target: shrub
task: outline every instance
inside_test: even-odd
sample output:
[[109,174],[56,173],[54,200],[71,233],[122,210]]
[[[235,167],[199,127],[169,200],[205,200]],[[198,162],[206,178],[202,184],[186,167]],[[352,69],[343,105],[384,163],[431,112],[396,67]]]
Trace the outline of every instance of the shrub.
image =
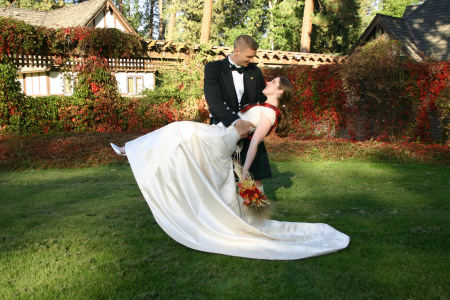
[[417,62],[406,59],[401,52],[401,45],[395,41],[379,39],[360,49],[342,64],[320,66],[316,68],[301,66],[278,68],[265,68],[263,72],[268,80],[280,75],[286,76],[293,84],[296,92],[289,108],[292,114],[294,125],[293,133],[303,138],[315,138],[323,136],[336,136],[348,132],[350,138],[361,140],[369,139],[384,140],[417,141],[430,142],[430,116],[436,113],[439,118],[443,136],[441,141],[445,142],[449,134],[449,119],[450,109],[448,69],[450,62]]
[[122,129],[119,119],[120,114],[124,108],[124,101],[118,91],[118,85],[115,77],[109,69],[106,59],[93,56],[89,56],[83,60],[81,64],[76,65],[74,70],[77,74],[77,81],[74,88],[73,103],[69,105],[65,111],[62,111],[66,130],[85,131],[121,131]]
[[17,67],[12,63],[8,57],[0,54],[0,129],[11,131],[20,131],[21,114],[20,107],[21,103],[25,101],[26,96],[22,93],[17,73]]
[[146,102],[163,104],[161,103],[169,102],[171,106],[177,106],[177,114],[174,115],[174,120],[182,120],[205,121],[208,117],[208,110],[206,102],[203,95],[203,89],[204,67],[206,63],[212,60],[205,49],[201,48],[197,53],[192,52],[188,53],[184,61],[176,63],[172,68],[163,70],[159,74],[159,79],[156,87],[154,91],[147,90],[142,93]]
[[406,67],[407,59],[402,55],[401,44],[396,41],[388,40],[383,36],[359,49],[345,61],[341,69],[342,80],[347,97],[347,105],[351,112],[347,116],[347,125],[353,132],[358,124],[363,127],[364,138],[382,138],[403,136],[407,133],[408,127],[415,115],[418,105],[416,96],[408,90],[409,78]]
[[53,132],[63,132],[63,125],[60,118],[60,107],[67,107],[71,101],[71,97],[59,96],[44,96],[42,97],[26,97],[21,103],[19,108],[21,112],[21,118],[19,128],[15,131],[25,135],[46,133]]
[[450,79],[448,73],[450,62],[441,62],[426,61],[422,62],[408,62],[407,69],[410,75],[410,84],[408,88],[410,92],[418,101],[418,105],[417,112],[410,126],[411,130],[410,135],[412,139],[425,141],[429,139],[430,135],[430,115],[436,114],[439,118],[442,135],[440,140],[445,142],[449,135],[449,123],[448,119],[450,116]]

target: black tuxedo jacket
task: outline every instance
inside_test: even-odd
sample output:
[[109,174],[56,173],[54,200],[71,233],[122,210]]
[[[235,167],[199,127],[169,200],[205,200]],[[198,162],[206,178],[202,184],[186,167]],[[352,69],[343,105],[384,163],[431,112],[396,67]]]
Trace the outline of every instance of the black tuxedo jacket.
[[228,59],[227,56],[225,59],[208,63],[205,68],[204,81],[204,94],[209,107],[210,112],[213,117],[213,123],[221,122],[227,127],[239,118],[237,114],[244,105],[248,103],[260,103],[264,102],[266,97],[261,93],[265,87],[265,83],[263,75],[260,69],[252,62],[244,71],[244,94],[239,104]]

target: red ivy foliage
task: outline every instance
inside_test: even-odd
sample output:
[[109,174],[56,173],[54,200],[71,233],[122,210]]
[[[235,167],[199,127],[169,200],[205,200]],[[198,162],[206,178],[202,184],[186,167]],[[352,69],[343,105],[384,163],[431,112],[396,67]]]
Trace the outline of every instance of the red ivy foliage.
[[[20,55],[41,54],[39,55],[53,56],[55,63],[65,66],[64,71],[77,74],[78,81],[75,87],[75,101],[66,106],[60,108],[60,120],[64,125],[65,130],[100,131],[121,131],[127,125],[121,116],[127,108],[124,99],[119,95],[116,79],[109,69],[107,58],[136,57],[144,55],[144,48],[138,35],[125,33],[117,29],[80,27],[53,29],[33,26],[18,20],[0,17],[0,25],[2,29],[0,33],[0,62],[12,63],[12,59]],[[33,113],[25,103],[30,101],[20,101],[26,96],[11,102],[0,98],[0,126],[7,125],[9,129],[23,133],[36,132],[44,132],[48,129],[40,128],[30,128],[28,121],[35,118],[29,114]],[[1,86],[0,96],[13,88],[10,84]],[[76,59],[77,63],[66,63]],[[12,110],[14,113],[5,113]],[[56,128],[62,128],[59,124]]]
[[[287,77],[293,84],[296,92],[289,108],[293,118],[294,128],[292,133],[302,138],[319,138],[325,136],[338,137],[340,132],[347,131],[351,139],[374,139],[380,141],[397,140],[430,142],[430,115],[436,113],[443,121],[449,114],[449,107],[450,99],[441,92],[449,87],[449,71],[450,62],[420,62],[406,61],[400,66],[401,78],[396,80],[392,79],[384,82],[390,92],[385,95],[381,95],[378,90],[380,82],[360,82],[367,79],[363,78],[353,83],[352,88],[366,84],[365,93],[361,95],[358,89],[352,91],[366,100],[371,92],[374,101],[363,101],[361,105],[353,105],[352,96],[346,89],[342,80],[342,71],[343,65],[326,65],[315,68],[304,66],[289,67],[274,69],[264,69],[264,74],[268,80],[281,75]],[[443,130],[448,134],[448,128],[442,123]],[[397,88],[400,84],[397,80],[402,80],[402,89]],[[382,73],[380,77],[387,76]]]
[[345,111],[345,94],[343,93],[342,84],[339,74],[339,65],[324,65],[317,68],[313,68],[309,66],[303,66],[289,67],[277,69],[264,69],[265,76],[269,79],[281,75],[287,77],[294,86],[295,94],[292,103],[289,108],[293,117],[294,129],[294,134],[307,138],[316,138],[325,135],[330,135],[344,125]]
[[16,19],[0,17],[0,26],[2,29],[0,32],[0,56],[39,54],[58,57],[62,59],[69,58],[72,56],[97,56],[106,58],[137,57],[145,55],[145,50],[143,46],[143,42],[137,34],[126,33],[114,28],[97,28],[85,27],[63,28],[56,29],[34,26]]
[[[399,53],[400,45],[396,42],[386,42],[381,40],[362,49],[348,58],[345,64],[320,66],[316,68],[301,66],[264,70],[267,80],[279,75],[285,75],[293,84],[296,91],[290,108],[294,124],[293,134],[305,138],[315,138],[325,136],[337,136],[346,130],[352,139],[373,139],[382,141],[392,139],[412,141],[430,141],[430,114],[438,114],[447,137],[449,128],[445,121],[450,112],[449,85],[449,62],[416,62],[405,60]],[[183,106],[171,101],[150,105],[123,99],[118,93],[115,79],[108,67],[107,58],[117,58],[143,55],[144,49],[138,36],[115,29],[99,29],[82,27],[54,29],[35,27],[18,20],[0,17],[0,57],[33,54],[53,55],[61,65],[77,56],[83,57],[83,61],[70,70],[79,74],[75,99],[70,105],[61,107],[59,119],[64,125],[54,127],[67,130],[128,131],[143,128],[151,129],[199,112],[200,120],[206,120],[207,110],[204,103],[193,110],[191,104]],[[17,101],[0,108],[4,115],[15,115],[26,121],[28,106]]]

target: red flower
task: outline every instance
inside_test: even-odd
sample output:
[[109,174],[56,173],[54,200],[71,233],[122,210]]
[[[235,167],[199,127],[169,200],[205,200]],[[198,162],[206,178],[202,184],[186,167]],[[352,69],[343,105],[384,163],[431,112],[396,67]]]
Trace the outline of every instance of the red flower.
[[269,207],[269,202],[265,200],[267,199],[266,195],[260,191],[253,181],[244,180],[244,181],[237,184],[239,189],[238,190],[239,195],[244,199],[243,205],[249,208]]
[[91,89],[93,93],[97,93],[99,91],[99,87],[94,83],[90,83]]

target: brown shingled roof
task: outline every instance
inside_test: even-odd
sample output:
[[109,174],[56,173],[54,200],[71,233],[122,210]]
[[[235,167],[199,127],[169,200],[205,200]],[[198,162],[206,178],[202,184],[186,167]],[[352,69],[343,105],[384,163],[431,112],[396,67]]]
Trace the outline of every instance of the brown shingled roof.
[[53,28],[87,26],[92,19],[97,15],[104,6],[110,7],[122,21],[130,31],[134,31],[132,28],[118,11],[110,0],[89,0],[75,5],[71,5],[58,9],[47,11],[24,9],[9,7],[0,7],[0,17],[9,17],[24,21],[32,25]]
[[32,25],[39,26],[41,26],[43,21],[48,13],[48,11],[40,11],[28,9],[15,8],[9,7],[0,7],[0,16],[3,17],[7,17],[16,19],[21,20]]
[[61,27],[69,27],[86,26],[89,22],[100,10],[106,4],[107,0],[90,0],[75,5],[67,6],[63,8],[58,9],[49,11],[42,25],[42,26],[54,28]]

